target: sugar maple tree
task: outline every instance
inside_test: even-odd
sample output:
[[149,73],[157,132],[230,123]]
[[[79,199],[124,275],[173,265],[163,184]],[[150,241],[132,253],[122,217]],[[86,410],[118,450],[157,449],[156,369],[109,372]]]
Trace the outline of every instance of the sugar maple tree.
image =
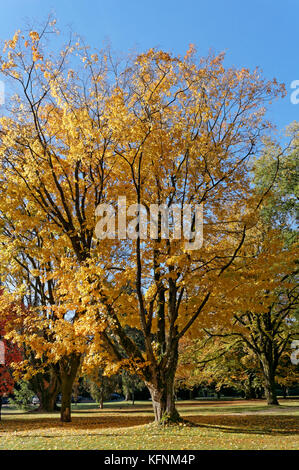
[[[255,375],[254,369],[260,369],[268,405],[277,405],[276,382],[283,385],[295,383],[297,375],[296,366],[291,363],[291,351],[290,347],[292,340],[298,337],[298,321],[295,316],[298,311],[297,265],[298,251],[294,227],[295,223],[297,184],[295,175],[296,159],[298,152],[298,123],[293,123],[287,130],[291,140],[289,146],[284,150],[277,144],[267,139],[260,158],[254,162],[254,179],[255,189],[261,198],[259,205],[260,215],[260,222],[247,238],[240,252],[242,256],[235,264],[236,272],[231,274],[230,283],[230,296],[223,299],[222,307],[223,311],[232,310],[232,325],[217,325],[217,320],[209,332],[211,340],[206,348],[197,348],[198,368],[193,364],[199,380],[213,380],[220,385],[234,380],[241,380],[242,376],[249,379]],[[255,356],[251,366],[240,360],[232,345]],[[219,332],[221,328],[227,331]]]
[[[70,420],[70,401],[72,384],[84,356],[84,367],[93,369],[104,348],[115,361],[120,361],[140,376],[149,388],[157,422],[179,419],[174,402],[174,378],[177,365],[179,341],[186,335],[196,336],[201,329],[214,321],[214,310],[229,286],[230,271],[238,257],[247,233],[255,223],[254,202],[249,183],[247,161],[257,151],[262,137],[270,125],[263,119],[265,103],[283,92],[283,86],[262,79],[259,72],[224,68],[222,54],[198,60],[192,46],[184,57],[175,57],[163,51],[150,50],[136,57],[123,67],[117,67],[108,53],[91,54],[77,42],[66,47],[55,61],[43,46],[50,24],[40,33],[32,31],[27,39],[20,31],[7,43],[0,63],[6,80],[16,81],[18,91],[9,114],[1,118],[0,137],[1,181],[0,208],[2,216],[2,277],[9,279],[4,269],[11,263],[17,287],[13,294],[24,297],[32,285],[39,296],[38,306],[32,302],[22,322],[22,334],[15,329],[11,334],[26,343],[47,361],[61,364],[62,384],[62,420]],[[141,239],[136,231],[133,238],[106,239],[96,240],[96,206],[105,202],[115,205],[119,196],[126,196],[128,204],[141,204],[148,209],[151,204],[177,205],[181,212],[185,204],[204,204],[204,246],[200,249],[190,250],[183,239],[163,239],[159,222],[156,239]],[[141,329],[143,347],[127,333],[128,327]],[[81,66],[70,67],[79,55]]]
[[[85,310],[78,300],[69,311],[63,307],[63,297],[57,291],[57,282],[72,262],[72,269],[90,257],[95,216],[95,208],[103,197],[105,135],[101,133],[100,119],[102,114],[101,91],[101,75],[98,81],[92,81],[94,89],[89,98],[85,96],[83,87],[79,93],[74,93],[72,70],[64,77],[64,65],[72,48],[63,52],[58,61],[43,60],[40,43],[48,31],[48,24],[42,33],[31,32],[26,40],[18,31],[12,40],[6,43],[8,62],[2,61],[2,69],[6,76],[15,79],[24,98],[17,97],[14,106],[18,119],[7,116],[2,118],[1,131],[3,166],[7,171],[2,180],[2,242],[3,278],[8,283],[12,281],[15,288],[12,298],[19,296],[26,304],[26,312],[20,312],[14,331],[20,343],[25,342],[41,361],[40,371],[51,362],[58,365],[62,392],[61,419],[67,422],[70,418],[70,405],[72,385],[79,367],[81,355],[85,345],[86,327],[78,318]],[[38,371],[37,366],[24,361],[28,376]],[[60,282],[61,293],[64,287]],[[96,89],[97,95],[93,98]]]
[[[182,209],[184,203],[205,203],[204,246],[199,250],[185,250],[184,241],[164,240],[160,232],[157,240],[144,240],[137,236],[134,242],[122,242],[124,256],[116,266],[122,271],[105,284],[94,284],[93,296],[99,291],[101,301],[114,334],[135,363],[150,391],[157,422],[178,419],[173,392],[175,371],[177,366],[179,341],[186,334],[196,335],[203,326],[213,322],[213,309],[228,289],[230,268],[238,256],[248,230],[254,222],[254,203],[250,206],[250,193],[245,162],[254,151],[263,129],[261,103],[273,91],[271,86],[246,70],[239,71],[223,69],[222,57],[209,58],[198,66],[194,62],[195,57],[191,49],[184,58],[174,58],[165,53],[151,50],[138,58],[128,74],[128,89],[117,87],[110,99],[111,115],[107,116],[111,124],[114,155],[118,172],[118,194],[125,194],[130,202],[148,207],[152,204],[178,205]],[[145,340],[145,354],[124,335],[123,324],[134,326],[138,321]],[[120,246],[111,241],[112,248]],[[129,284],[131,291],[125,289]]]

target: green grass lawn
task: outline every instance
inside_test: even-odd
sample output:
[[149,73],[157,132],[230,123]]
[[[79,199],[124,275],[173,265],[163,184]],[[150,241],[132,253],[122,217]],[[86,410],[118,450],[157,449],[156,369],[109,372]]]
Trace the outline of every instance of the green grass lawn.
[[165,428],[159,428],[153,425],[153,414],[150,402],[137,402],[133,407],[130,403],[122,402],[107,403],[103,410],[99,410],[93,403],[73,405],[72,423],[61,423],[58,413],[43,414],[34,412],[24,412],[4,405],[0,427],[0,449],[19,450],[35,449],[56,450],[70,449],[125,450],[139,449],[158,450],[237,450],[241,449],[292,450],[299,448],[299,400],[280,400],[281,407],[267,407],[262,400],[245,401],[241,400],[211,402],[195,400],[193,401],[179,401],[177,405],[181,415],[194,425],[193,426],[181,425]]

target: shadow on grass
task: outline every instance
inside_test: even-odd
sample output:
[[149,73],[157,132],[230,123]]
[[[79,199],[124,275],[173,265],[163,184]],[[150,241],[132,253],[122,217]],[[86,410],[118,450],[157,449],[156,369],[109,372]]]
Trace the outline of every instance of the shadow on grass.
[[53,429],[61,430],[65,428],[79,430],[118,428],[130,427],[144,425],[153,421],[153,416],[125,416],[121,417],[117,416],[83,417],[74,416],[71,422],[67,423],[60,422],[59,416],[51,418],[47,417],[34,419],[22,419],[2,420],[0,423],[0,432],[19,432],[36,430]]
[[91,414],[100,413],[101,415],[110,414],[129,414],[127,415],[134,414],[152,414],[152,408],[131,410],[131,409],[122,408],[116,409],[118,408],[108,409],[104,409],[81,410],[77,410],[75,409],[71,411],[75,414]]
[[243,434],[270,435],[299,435],[299,417],[285,416],[286,415],[264,416],[251,415],[243,416],[225,416],[221,415],[207,416],[200,416],[188,416],[188,420],[197,427],[228,433]]
[[[181,436],[196,432],[196,428],[209,430],[213,432],[248,435],[290,436],[299,435],[299,417],[280,415],[271,416],[259,415],[234,416],[230,415],[215,415],[211,416],[195,415],[185,417],[193,428],[174,426],[167,428],[157,427],[153,426],[153,416],[135,415],[123,415],[111,416],[103,415],[99,417],[73,417],[72,423],[64,423],[60,422],[59,417],[55,418],[23,419],[3,420],[0,428],[0,432],[7,434],[14,432],[14,437],[44,437],[53,438],[58,437],[63,430],[68,430],[70,436],[73,428],[74,431],[103,430],[103,434],[99,433],[92,434],[92,436],[99,435],[103,437],[106,436],[105,430],[119,428],[127,428],[136,427],[136,434],[149,434],[153,432],[154,434],[175,433],[179,432]],[[19,432],[21,433],[31,431],[27,436],[23,434],[19,436],[15,433]],[[107,432],[107,436],[116,437],[118,434]],[[49,435],[49,429],[54,430],[54,435]],[[150,427],[143,427],[150,424]]]

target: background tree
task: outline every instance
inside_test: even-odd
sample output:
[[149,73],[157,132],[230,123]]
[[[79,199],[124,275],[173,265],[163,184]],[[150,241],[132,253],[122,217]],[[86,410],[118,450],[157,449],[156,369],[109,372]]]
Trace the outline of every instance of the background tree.
[[20,349],[16,345],[11,342],[6,340],[5,337],[6,331],[5,324],[1,318],[0,325],[0,338],[1,352],[0,373],[0,421],[1,419],[2,397],[5,397],[12,393],[14,388],[15,382],[13,375],[13,370],[12,365],[17,362],[21,361],[22,357]]
[[289,142],[284,150],[281,145],[269,139],[266,140],[260,157],[255,160],[253,164],[253,182],[258,193],[266,195],[262,208],[262,216],[264,223],[279,228],[284,231],[286,239],[289,243],[296,240],[296,220],[298,212],[298,203],[299,193],[297,171],[299,152],[299,123],[295,122],[287,127],[286,132]]
[[13,391],[14,397],[9,399],[9,403],[25,411],[32,410],[33,408],[32,400],[35,394],[31,387],[30,388],[30,383],[25,381],[19,381]]
[[290,360],[291,348],[286,350],[280,361],[277,371],[276,379],[278,383],[282,390],[283,396],[285,398],[287,398],[289,388],[298,385],[299,381],[299,370],[298,365],[292,364]]
[[[275,379],[278,367],[286,351],[289,350],[291,341],[299,334],[296,327],[295,314],[298,307],[298,292],[296,280],[293,276],[297,269],[296,264],[297,250],[294,244],[289,247],[285,247],[283,237],[279,234],[262,229],[253,245],[254,253],[246,246],[242,247],[246,252],[247,260],[243,259],[236,271],[235,276],[231,275],[231,289],[236,297],[223,299],[223,304],[232,309],[234,322],[232,330],[219,333],[209,331],[211,338],[215,335],[224,338],[228,337],[240,339],[246,344],[247,348],[255,354],[259,362],[263,375],[263,382],[268,405],[278,405],[276,392]],[[227,306],[231,301],[231,307]]]
[[247,399],[257,398],[261,396],[261,391],[263,390],[262,373],[257,359],[255,355],[246,345],[243,341],[234,337],[229,337],[222,339],[213,337],[208,341],[206,336],[203,340],[195,340],[189,343],[181,354],[176,379],[180,387],[184,386],[190,388],[200,385],[214,388],[218,393],[224,388],[233,388]]
[[117,375],[106,376],[103,374],[103,370],[99,369],[97,374],[94,373],[93,375],[87,376],[84,377],[84,385],[86,389],[90,394],[93,399],[99,404],[100,409],[103,409],[104,405],[104,401],[110,399],[112,393],[116,393],[121,391],[120,380],[122,379]]
[[144,383],[140,378],[138,375],[130,373],[129,372],[125,370],[122,374],[121,376],[122,390],[124,394],[126,402],[130,399],[132,400],[132,404],[134,405],[135,401],[135,395],[136,391],[141,390],[144,388]]
[[[255,259],[262,263],[266,262],[264,268],[268,278],[257,270],[255,274],[251,268],[243,274],[252,285],[252,290],[249,295],[257,302],[258,308],[250,312],[250,301],[246,296],[247,290],[242,280],[239,279],[241,287],[239,295],[243,304],[243,313],[236,313],[234,317],[237,325],[243,327],[243,331],[234,334],[231,338],[228,331],[223,337],[229,342],[236,338],[242,339],[246,338],[245,349],[249,347],[260,363],[264,378],[264,382],[267,399],[269,404],[277,404],[275,385],[275,380],[282,384],[286,381],[293,384],[296,379],[296,370],[290,362],[290,340],[298,336],[298,293],[296,289],[297,279],[296,258],[297,260],[295,222],[298,208],[298,184],[296,176],[296,169],[298,157],[298,124],[294,123],[287,128],[290,144],[284,149],[278,144],[269,139],[266,140],[260,157],[254,161],[253,169],[254,175],[253,181],[256,191],[260,197],[260,229],[263,234]],[[279,232],[280,241],[271,246],[271,227],[275,227]],[[262,290],[257,288],[260,280]],[[225,363],[229,355],[222,358]]]

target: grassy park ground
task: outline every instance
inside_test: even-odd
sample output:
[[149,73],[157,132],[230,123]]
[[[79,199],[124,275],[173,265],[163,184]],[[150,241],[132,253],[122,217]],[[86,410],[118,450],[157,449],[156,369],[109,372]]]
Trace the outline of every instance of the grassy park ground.
[[72,423],[61,423],[58,413],[43,414],[35,412],[24,412],[7,405],[3,407],[2,420],[0,424],[0,450],[68,450],[72,449],[123,450],[143,449],[152,450],[243,450],[247,449],[270,450],[293,450],[299,448],[299,400],[280,400],[281,406],[268,408],[262,400],[245,401],[241,400],[227,401],[181,401],[177,404],[180,414],[194,426],[182,425],[158,429],[153,423],[153,414],[150,402],[136,402],[134,406],[126,402],[107,403],[103,410],[99,410],[95,403],[85,403],[73,405]]

